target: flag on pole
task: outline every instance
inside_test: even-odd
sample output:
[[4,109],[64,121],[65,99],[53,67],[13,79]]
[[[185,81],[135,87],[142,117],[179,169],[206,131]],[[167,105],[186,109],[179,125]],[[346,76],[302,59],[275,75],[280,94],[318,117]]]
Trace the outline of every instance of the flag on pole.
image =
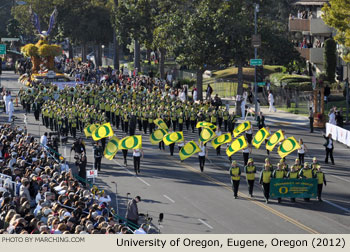
[[281,158],[283,158],[288,155],[292,153],[294,151],[300,148],[300,146],[294,137],[290,137],[288,138],[282,142],[282,143],[278,148],[278,154],[279,154]]
[[266,145],[266,149],[270,151],[272,151],[277,144],[283,140],[284,140],[285,137],[284,136],[282,130],[279,130],[275,132],[270,138]]
[[232,140],[232,138],[231,133],[228,133],[217,137],[214,139],[213,139],[211,143],[214,149],[217,149],[220,145],[231,142]]
[[233,132],[234,136],[235,137],[236,137],[241,134],[241,133],[246,131],[250,129],[251,128],[251,124],[250,121],[246,121],[240,124],[235,128]]
[[134,136],[130,136],[124,137],[121,141],[120,139],[119,145],[119,149],[141,149],[142,147],[142,136],[140,135],[132,135]]
[[242,136],[233,141],[231,145],[226,149],[226,153],[229,158],[231,156],[238,151],[243,149],[247,147],[248,146],[244,136]]
[[92,136],[92,134],[96,128],[97,129],[100,125],[98,124],[92,124],[90,125],[85,128],[84,127],[84,132],[86,137]]
[[183,160],[184,160],[190,157],[196,153],[200,152],[201,150],[197,144],[193,141],[191,141],[184,145],[179,152],[180,159]]
[[164,121],[161,119],[159,118],[154,120],[154,124],[158,126],[158,128],[163,129],[167,131],[168,131],[168,127]]
[[161,129],[161,128],[153,132],[150,136],[150,140],[151,144],[156,145],[163,140],[163,138],[167,133],[167,131],[163,129]]
[[208,128],[203,128],[201,132],[199,137],[199,141],[203,142],[204,144],[214,138],[216,135],[214,131]]
[[256,149],[259,149],[261,145],[264,141],[266,138],[270,136],[270,134],[265,128],[261,128],[255,135],[253,139],[252,144]]
[[208,128],[212,130],[215,130],[216,128],[217,127],[213,124],[208,122],[205,122],[201,121],[203,122],[199,122],[196,124],[196,128],[202,128],[200,127],[204,128]]
[[114,136],[109,140],[109,141],[105,148],[104,153],[104,157],[109,160],[112,160],[116,153],[117,153],[119,145],[119,141],[118,137]]
[[97,141],[103,138],[104,138],[115,135],[111,127],[110,123],[106,123],[100,126],[96,129],[93,131],[92,136],[93,140],[96,141]]
[[173,133],[169,133],[164,136],[163,139],[165,145],[169,146],[170,144],[180,142],[184,140],[183,133],[184,132],[171,132]]

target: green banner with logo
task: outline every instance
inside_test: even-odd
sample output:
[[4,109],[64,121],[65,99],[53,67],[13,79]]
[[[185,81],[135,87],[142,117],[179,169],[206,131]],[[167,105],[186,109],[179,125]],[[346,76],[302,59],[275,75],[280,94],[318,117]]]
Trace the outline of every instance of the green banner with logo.
[[273,198],[316,198],[317,194],[317,183],[318,185],[317,179],[273,179],[275,178],[271,179],[270,188],[270,197]]

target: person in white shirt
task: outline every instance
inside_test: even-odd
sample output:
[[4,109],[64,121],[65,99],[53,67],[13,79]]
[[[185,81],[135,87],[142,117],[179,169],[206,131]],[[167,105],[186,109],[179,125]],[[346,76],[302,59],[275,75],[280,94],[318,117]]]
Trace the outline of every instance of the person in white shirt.
[[335,108],[334,108],[330,110],[329,117],[329,123],[333,125],[336,125],[335,112]]
[[135,229],[134,234],[147,234],[147,232],[145,230],[146,224],[142,224],[139,229],[136,230]]
[[304,144],[302,139],[299,139],[299,143],[300,147],[298,150],[298,156],[300,164],[302,164],[303,166],[304,162],[304,157],[305,153],[307,150],[307,148],[305,144]]
[[249,155],[252,151],[251,145],[249,144],[248,143],[247,147],[242,150],[244,162],[244,166],[246,166],[248,163]]
[[198,89],[194,88],[193,93],[193,102],[196,102],[198,98],[197,94],[197,90]]
[[12,99],[11,99],[8,104],[7,109],[7,110],[9,117],[8,122],[10,123],[12,120],[12,116],[14,111],[14,107]]
[[246,133],[246,137],[248,144],[251,144],[252,142],[253,129],[252,122],[251,125],[250,129],[245,132]]
[[9,110],[8,107],[9,109],[9,104],[12,98],[10,92],[7,92],[3,97],[5,104],[6,114],[9,114]]
[[200,145],[199,146],[201,150],[198,154],[199,159],[199,163],[201,172],[205,171],[204,170],[205,160],[207,158],[208,154],[208,152],[206,146],[202,143],[204,142],[200,142]]
[[178,143],[178,147],[179,151],[184,147],[185,143],[186,142],[182,141]]
[[179,99],[183,102],[187,101],[186,100],[186,96],[184,90],[181,90],[179,97]]
[[274,97],[271,91],[269,91],[268,99],[269,105],[269,112],[276,112],[276,108],[274,106]]
[[141,158],[143,159],[144,154],[142,149],[133,149],[133,156],[134,168],[136,175],[139,173],[140,173],[140,162]]
[[246,102],[244,98],[242,98],[241,105],[241,115],[242,113],[241,119],[245,119],[245,110]]
[[40,140],[40,144],[42,144],[44,146],[48,145],[47,144],[47,137],[48,133],[46,131],[43,136],[41,136]]
[[[221,128],[218,126],[216,129],[215,133],[217,137],[221,136],[222,134]],[[219,146],[216,148],[216,152],[217,156],[220,156],[221,154],[221,146]]]

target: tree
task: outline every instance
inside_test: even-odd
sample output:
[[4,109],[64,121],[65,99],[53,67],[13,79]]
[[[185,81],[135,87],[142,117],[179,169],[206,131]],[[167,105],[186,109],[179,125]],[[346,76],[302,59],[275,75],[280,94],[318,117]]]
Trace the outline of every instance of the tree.
[[154,9],[154,5],[155,1],[151,0],[125,0],[120,2],[119,0],[116,15],[116,26],[123,42],[127,44],[127,40],[130,36],[134,41],[134,67],[140,69],[140,43],[144,43],[146,47],[150,47],[152,43],[153,31],[154,28],[152,20],[152,13]]
[[10,1],[6,0],[0,0],[0,7],[1,5],[0,12],[0,37],[7,37],[8,35],[6,28],[6,26],[11,18],[11,12],[12,4]]
[[350,63],[350,50],[347,48],[350,48],[350,31],[349,20],[350,6],[349,1],[341,0],[330,0],[329,3],[325,4],[322,9],[323,13],[322,18],[327,25],[336,29],[337,33],[334,38],[336,42],[338,42],[341,46],[345,47],[343,51],[342,56],[343,60]]
[[324,60],[324,68],[326,73],[326,77],[327,81],[331,82],[331,83],[335,81],[335,73],[337,61],[336,52],[336,42],[331,38],[330,38],[325,41]]

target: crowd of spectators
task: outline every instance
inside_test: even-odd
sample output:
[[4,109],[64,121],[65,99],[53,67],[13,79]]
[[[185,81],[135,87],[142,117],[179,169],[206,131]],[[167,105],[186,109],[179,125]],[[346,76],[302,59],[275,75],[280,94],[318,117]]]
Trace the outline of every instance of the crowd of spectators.
[[96,190],[89,190],[73,177],[72,171],[67,165],[57,159],[30,134],[25,134],[23,129],[9,125],[0,125],[0,230],[0,234],[103,234],[132,233],[131,229],[115,220],[110,207],[111,198],[102,191]]

